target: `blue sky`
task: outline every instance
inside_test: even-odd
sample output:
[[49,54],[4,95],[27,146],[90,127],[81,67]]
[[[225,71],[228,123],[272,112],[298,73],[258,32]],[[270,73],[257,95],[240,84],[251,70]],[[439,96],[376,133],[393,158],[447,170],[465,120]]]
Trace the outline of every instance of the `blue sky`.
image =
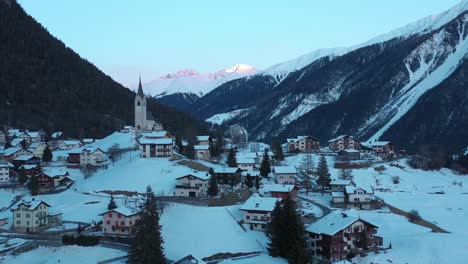
[[134,84],[141,72],[143,80],[154,79],[164,74],[173,72],[186,68],[191,68],[201,72],[212,72],[240,63],[250,64],[261,69],[318,49],[354,45],[429,15],[436,14],[456,5],[460,0],[258,0],[241,0],[231,1],[209,0],[97,0],[64,1],[60,0],[18,0],[24,9],[58,38],[85,58],[93,63],[116,80],[124,84]]

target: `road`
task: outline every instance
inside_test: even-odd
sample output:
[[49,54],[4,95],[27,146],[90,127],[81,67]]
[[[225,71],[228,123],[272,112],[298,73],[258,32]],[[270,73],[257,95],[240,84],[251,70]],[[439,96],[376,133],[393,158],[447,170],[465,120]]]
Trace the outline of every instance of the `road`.
[[305,224],[309,224],[313,222],[315,222],[321,218],[331,213],[333,210],[328,207],[316,202],[313,199],[299,195],[298,194],[298,199],[304,201],[308,202],[318,207],[322,210],[323,213],[321,217],[313,218],[312,219],[310,218],[304,219]]

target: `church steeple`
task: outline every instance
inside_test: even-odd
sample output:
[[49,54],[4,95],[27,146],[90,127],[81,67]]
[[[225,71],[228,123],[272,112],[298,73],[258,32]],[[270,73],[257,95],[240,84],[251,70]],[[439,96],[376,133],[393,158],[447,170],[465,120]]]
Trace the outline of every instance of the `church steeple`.
[[138,90],[137,94],[142,97],[144,97],[144,95],[141,82],[141,74],[139,80]]

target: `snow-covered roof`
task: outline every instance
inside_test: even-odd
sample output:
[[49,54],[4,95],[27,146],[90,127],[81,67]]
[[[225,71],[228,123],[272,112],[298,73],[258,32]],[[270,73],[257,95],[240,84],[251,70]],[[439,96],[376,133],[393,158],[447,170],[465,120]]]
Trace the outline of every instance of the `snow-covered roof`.
[[237,163],[240,164],[255,164],[255,160],[252,158],[240,157],[242,158],[237,158]]
[[14,166],[7,162],[1,159],[0,160],[0,167],[14,167]]
[[355,192],[356,191],[360,190],[364,190],[365,192],[370,194],[374,193],[372,187],[368,186],[367,187],[353,186],[345,186],[345,190],[347,194],[351,194]]
[[23,141],[25,140],[22,138],[16,138],[12,140],[11,143],[12,146],[15,146],[19,144]]
[[[20,169],[23,168],[27,170],[34,169],[38,167],[38,166],[37,164],[33,165],[26,164],[24,165],[23,165],[19,167]],[[0,165],[1,167],[1,163]]]
[[272,169],[273,172],[279,174],[297,174],[297,169],[295,167],[291,166],[274,166]]
[[196,136],[197,141],[209,141],[210,136]]
[[39,205],[44,204],[48,207],[50,207],[51,206],[43,201],[39,200],[31,200],[29,201],[23,201],[17,205],[13,208],[11,209],[13,210],[17,210],[19,209],[21,205],[25,205],[27,208],[27,210],[31,210],[31,211],[36,209]]
[[351,180],[347,180],[337,179],[332,181],[331,180],[330,185],[339,185],[346,186],[351,185],[352,180],[351,182]]
[[161,131],[156,131],[146,132],[142,133],[143,136],[149,138],[161,138],[165,137],[168,133],[168,132],[164,130],[159,130]]
[[355,140],[358,140],[353,137],[348,135],[341,135],[339,136],[338,136],[334,138],[329,140],[328,142],[330,143],[336,141],[345,137],[347,137],[351,138]]
[[[265,152],[258,152],[255,154],[259,157],[263,157],[264,153]],[[269,157],[274,156],[274,153],[271,151],[270,151],[267,152]]]
[[262,211],[269,212],[273,211],[277,201],[279,201],[282,199],[270,197],[261,197],[253,195],[244,203],[240,209],[240,210],[247,211]]
[[21,155],[13,159],[16,161],[27,161],[35,157],[31,155]]
[[258,156],[259,155],[255,152],[244,152],[240,153],[236,153],[238,154],[236,155],[238,159],[241,158],[257,158]]
[[96,140],[94,139],[90,138],[86,138],[81,141],[84,143],[92,143]]
[[188,255],[174,262],[171,263],[173,264],[207,264],[206,262],[191,255]]
[[68,174],[68,171],[61,167],[44,167],[43,170],[43,172],[47,175],[51,177],[64,176]]
[[220,167],[222,168],[216,167],[218,168],[214,168],[214,172],[217,173],[235,173],[239,170],[240,170],[239,168],[235,167],[236,168],[228,167]]
[[64,140],[62,141],[64,145],[79,145],[80,143],[80,141],[78,140]]
[[53,139],[54,138],[57,138],[62,136],[63,134],[63,132],[59,131],[55,132],[52,134]]
[[147,144],[162,145],[166,145],[174,143],[172,138],[144,138],[139,140],[140,144]]
[[260,193],[277,192],[285,192],[290,193],[295,187],[295,185],[287,184],[266,184],[262,186],[259,191]]
[[374,147],[379,147],[384,146],[391,143],[389,142],[391,141],[377,141],[370,144],[370,145]]
[[194,145],[194,149],[197,150],[207,150],[209,149],[209,145]]
[[26,133],[31,137],[34,137],[35,138],[40,136],[40,134],[44,133],[39,131],[35,131],[33,132],[31,131]]
[[344,149],[339,152],[357,153],[361,152],[355,149]]
[[347,215],[338,211],[334,211],[329,214],[316,222],[309,225],[306,229],[307,232],[318,234],[322,234],[331,236],[346,228],[354,223],[359,220],[359,218]]
[[193,172],[189,174],[175,179],[177,180],[182,179],[190,176],[195,177],[202,180],[209,180],[211,176],[210,174],[203,172]]
[[344,192],[333,192],[331,193],[333,198],[344,198],[345,196]]
[[98,151],[104,152],[104,151],[97,147],[93,146],[87,146],[89,147],[84,147],[82,150],[82,152],[84,152],[95,153],[93,152],[100,150]]
[[4,150],[3,150],[2,154],[5,156],[9,156],[21,150],[21,148],[9,147],[11,148],[8,148]]
[[128,217],[134,215],[138,214],[139,212],[136,210],[126,207],[117,207],[119,208],[112,209],[100,214],[101,215],[105,214],[109,212],[115,212]]

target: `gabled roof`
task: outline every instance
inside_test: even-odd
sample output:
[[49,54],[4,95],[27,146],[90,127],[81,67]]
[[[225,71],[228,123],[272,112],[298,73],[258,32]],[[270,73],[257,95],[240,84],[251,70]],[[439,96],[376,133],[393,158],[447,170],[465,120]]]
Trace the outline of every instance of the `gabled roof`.
[[63,140],[63,142],[62,140],[63,144],[68,145],[79,145],[81,142],[78,140]]
[[166,145],[174,143],[172,138],[156,138],[152,139],[148,138],[142,138],[144,139],[140,139],[139,142],[141,144],[147,144],[162,145]]
[[346,186],[351,185],[352,181],[351,180],[347,180],[337,179],[332,181],[331,180],[330,185],[335,185]]
[[193,255],[189,255],[184,257],[183,258],[178,260],[174,262],[171,263],[173,264],[207,264],[206,262],[197,258],[192,256]]
[[285,192],[289,193],[294,189],[297,187],[295,185],[287,184],[266,184],[262,186],[259,191],[260,193],[275,192]]
[[127,217],[139,214],[139,212],[133,209],[131,209],[127,207],[120,207],[118,208],[112,209],[100,214],[101,215],[103,215],[110,212],[114,212],[118,213]]
[[194,145],[194,149],[197,150],[207,150],[209,149],[209,145]]
[[33,200],[29,201],[24,201],[15,206],[16,207],[11,209],[14,210],[18,210],[21,205],[24,205],[28,208],[26,209],[31,211],[36,209],[39,205],[43,204],[47,206],[47,207],[51,207],[51,206],[43,201],[39,200]]
[[55,132],[52,134],[53,139],[54,138],[57,138],[62,136],[63,134],[63,132],[59,131]]
[[37,131],[31,131],[26,133],[31,137],[38,137],[45,132]]
[[[19,169],[23,168],[27,170],[38,168],[39,166],[36,164],[32,165],[26,164],[21,166],[20,165]],[[1,167],[1,163],[0,165]]]
[[35,159],[33,158],[39,159],[37,158],[32,155],[21,155],[19,156],[15,158],[14,157],[14,161],[27,161],[31,159]]
[[295,167],[291,166],[274,166],[272,167],[272,171],[273,173],[284,174],[297,174],[297,169]]
[[211,136],[196,136],[197,141],[209,141],[210,137]]
[[82,152],[86,152],[93,153],[97,151],[100,151],[104,153],[105,152],[101,149],[97,147],[92,146],[88,146],[88,147],[83,148]]
[[357,217],[349,216],[343,213],[336,211],[334,211],[329,214],[316,222],[309,225],[306,229],[307,232],[317,234],[322,234],[326,235],[331,236],[337,233],[351,225],[357,221],[362,221],[367,224],[371,225],[373,227],[378,228],[374,225]]
[[359,153],[361,152],[355,149],[344,149],[339,151],[340,152],[355,153]]
[[273,211],[277,201],[281,201],[281,199],[279,198],[267,197],[261,197],[253,195],[242,205],[242,207],[238,210],[247,211],[262,211],[269,212]]
[[95,140],[96,139],[90,138],[86,138],[81,141],[84,143],[93,143]]
[[341,135],[339,136],[338,136],[334,138],[329,140],[328,142],[330,143],[346,137],[347,137],[351,138],[357,141],[360,141],[351,136],[347,135]]
[[345,198],[345,196],[344,192],[333,192],[331,193],[333,198]]
[[190,174],[180,177],[176,178],[176,180],[178,180],[186,178],[190,176],[205,181],[209,180],[211,176],[209,174],[205,173],[199,173],[197,174],[193,173],[195,174]]
[[48,176],[52,177],[65,176],[69,175],[69,172],[61,167],[44,167],[42,172]]
[[142,133],[143,136],[147,138],[162,138],[170,134],[165,130],[159,130],[161,131],[156,131],[146,132]]
[[219,174],[228,173],[233,173],[239,172],[243,171],[239,168],[235,167],[236,168],[228,167],[223,167],[221,168],[217,167],[219,168],[214,168],[214,172],[218,174],[221,173]]
[[9,156],[23,149],[20,148],[10,147],[10,148],[3,150],[2,154],[5,156]]
[[346,185],[345,190],[347,194],[351,194],[358,190],[362,190],[369,194],[373,194],[374,193],[372,187],[368,186],[367,187],[351,186],[347,186]]
[[242,158],[237,158],[237,163],[240,164],[255,164],[255,160],[253,158],[249,158],[241,157]]

